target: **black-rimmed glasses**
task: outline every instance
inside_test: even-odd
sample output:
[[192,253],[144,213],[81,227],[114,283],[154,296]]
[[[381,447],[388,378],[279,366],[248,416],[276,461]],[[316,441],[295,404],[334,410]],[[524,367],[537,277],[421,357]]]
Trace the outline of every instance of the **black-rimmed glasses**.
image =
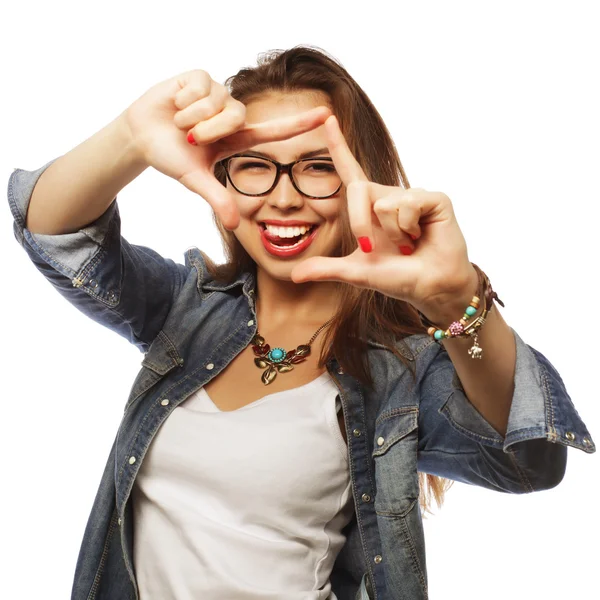
[[319,158],[303,158],[287,164],[283,164],[271,159],[245,154],[238,154],[225,159],[221,163],[224,167],[229,181],[236,191],[248,196],[261,196],[269,194],[276,186],[282,173],[287,173],[294,187],[300,194],[313,199],[324,199],[333,196],[340,190],[342,183],[331,158],[327,157]]

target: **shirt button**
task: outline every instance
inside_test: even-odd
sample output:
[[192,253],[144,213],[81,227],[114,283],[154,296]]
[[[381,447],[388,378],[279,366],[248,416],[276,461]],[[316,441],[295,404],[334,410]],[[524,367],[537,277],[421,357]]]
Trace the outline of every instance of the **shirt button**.
[[208,370],[212,370],[214,368],[214,364],[213,363],[209,363],[206,367]]
[[575,434],[569,431],[565,433],[565,437],[570,441],[573,441],[575,438]]
[[371,501],[371,499],[370,495],[365,493],[365,494],[362,495],[362,500],[367,503]]
[[384,437],[379,437],[377,441],[377,443],[380,447],[381,446],[383,445],[385,441]]
[[376,555],[374,558],[374,562],[377,564],[381,563],[382,559],[382,556],[380,555]]
[[169,399],[164,399],[161,401],[161,405],[163,406],[167,406],[169,403]]
[[353,434],[355,437],[359,437],[361,434],[361,430],[357,429],[354,429],[353,432]]
[[342,368],[340,367],[338,370],[338,374],[344,374],[344,372]]
[[120,517],[118,519],[118,525],[121,525],[122,521]]
[[254,321],[253,320],[249,320],[251,321],[248,321],[247,325],[249,326],[247,327],[250,327],[254,325]]
[[129,459],[129,464],[133,464],[132,465],[136,462],[136,460],[135,456],[131,456]]

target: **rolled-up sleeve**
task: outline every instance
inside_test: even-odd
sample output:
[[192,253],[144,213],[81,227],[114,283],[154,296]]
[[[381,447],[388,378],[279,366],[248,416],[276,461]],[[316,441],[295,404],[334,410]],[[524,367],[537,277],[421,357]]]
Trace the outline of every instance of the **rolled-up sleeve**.
[[90,318],[116,332],[143,351],[147,349],[162,327],[177,291],[187,276],[189,268],[164,257],[150,248],[131,244],[121,235],[120,217],[116,198],[99,218],[77,232],[53,235],[31,233],[26,227],[26,215],[34,188],[40,176],[55,161],[53,160],[35,171],[15,169],[10,177],[8,185],[8,201],[14,219],[13,230],[16,239],[26,252],[37,269],[63,297]]
[[422,350],[417,361],[422,369],[419,382],[421,397],[420,425],[422,429],[420,439],[420,461],[422,470],[465,482],[510,492],[527,492],[550,488],[558,484],[565,474],[567,446],[593,453],[596,449],[591,435],[576,409],[559,374],[545,356],[525,343],[513,329],[516,345],[516,365],[513,395],[505,437],[497,432],[468,399],[446,350],[439,344],[433,341]]

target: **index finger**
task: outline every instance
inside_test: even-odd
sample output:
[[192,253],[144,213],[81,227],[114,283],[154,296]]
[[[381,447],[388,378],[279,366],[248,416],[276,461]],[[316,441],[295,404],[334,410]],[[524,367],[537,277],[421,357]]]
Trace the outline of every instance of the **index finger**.
[[346,187],[351,183],[357,181],[369,181],[362,168],[350,150],[340,128],[336,117],[332,115],[325,122],[325,128],[327,139],[327,146],[330,151],[335,168]]
[[299,114],[280,118],[249,125],[238,131],[222,139],[221,144],[228,153],[234,153],[246,150],[255,145],[268,142],[284,140],[317,128],[322,125],[331,114],[329,107],[321,106]]

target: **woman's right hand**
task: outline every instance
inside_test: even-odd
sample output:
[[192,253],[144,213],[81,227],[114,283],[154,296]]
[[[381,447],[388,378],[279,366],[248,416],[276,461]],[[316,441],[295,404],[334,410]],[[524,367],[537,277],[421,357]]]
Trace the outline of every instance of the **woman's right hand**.
[[[232,97],[226,87],[212,80],[209,74],[202,70],[191,70],[155,85],[133,103],[122,115],[141,159],[148,165],[173,178],[204,198],[212,207],[226,228],[232,230],[239,225],[239,212],[233,196],[214,176],[214,165],[220,160],[258,144],[286,139],[313,129],[323,124],[331,112],[327,107],[319,107],[301,114],[250,125],[245,124],[246,107]],[[197,145],[191,145],[187,138],[190,132]]]

